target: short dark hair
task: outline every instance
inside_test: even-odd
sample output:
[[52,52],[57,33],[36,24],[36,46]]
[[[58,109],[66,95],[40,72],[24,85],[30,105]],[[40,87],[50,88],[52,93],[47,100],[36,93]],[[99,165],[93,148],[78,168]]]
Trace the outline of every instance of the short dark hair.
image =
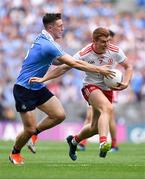
[[61,19],[61,13],[46,13],[43,17],[42,19],[44,27],[46,28],[48,24],[54,23],[55,21]]
[[110,36],[113,37],[115,36],[115,32],[114,32],[111,30],[109,30]]

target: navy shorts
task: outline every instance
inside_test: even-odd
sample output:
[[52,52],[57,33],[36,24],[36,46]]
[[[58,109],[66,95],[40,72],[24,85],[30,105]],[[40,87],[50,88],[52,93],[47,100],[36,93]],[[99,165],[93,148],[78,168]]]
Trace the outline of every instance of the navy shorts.
[[53,96],[55,95],[49,91],[46,87],[41,88],[43,89],[38,90],[34,90],[28,89],[24,87],[17,84],[15,84],[13,90],[14,97],[15,99],[15,103],[17,104],[15,104],[17,112],[25,112],[34,110],[37,106],[41,105],[46,102]]

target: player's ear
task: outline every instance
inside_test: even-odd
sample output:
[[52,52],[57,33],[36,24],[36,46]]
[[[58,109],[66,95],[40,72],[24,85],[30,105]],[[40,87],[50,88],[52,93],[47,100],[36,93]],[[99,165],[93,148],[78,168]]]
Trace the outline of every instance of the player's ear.
[[93,38],[93,43],[95,43],[99,40],[94,39]]
[[47,26],[47,30],[51,30],[53,27],[53,25],[52,24],[48,24]]

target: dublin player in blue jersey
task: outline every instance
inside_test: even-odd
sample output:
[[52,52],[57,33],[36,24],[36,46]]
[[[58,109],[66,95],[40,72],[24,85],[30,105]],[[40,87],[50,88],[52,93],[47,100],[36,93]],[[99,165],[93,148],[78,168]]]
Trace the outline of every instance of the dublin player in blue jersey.
[[[108,66],[98,67],[94,65],[89,64],[86,62],[74,59],[73,57],[65,53],[61,48],[54,40],[58,39],[62,37],[63,29],[63,24],[60,13],[54,13],[50,14],[46,13],[43,17],[43,21],[44,29],[36,39],[32,45],[25,58],[22,65],[22,68],[13,89],[14,96],[16,105],[16,109],[20,114],[24,128],[24,129],[16,138],[12,151],[9,156],[10,161],[15,164],[23,164],[24,162],[23,158],[20,153],[22,148],[28,141],[32,135],[36,135],[45,130],[53,127],[57,125],[62,122],[65,118],[65,113],[63,108],[58,98],[54,96],[52,92],[47,89],[44,84],[38,83],[34,83],[30,84],[29,81],[30,78],[35,76],[38,77],[43,77],[46,73],[55,60],[59,61],[60,63],[64,63],[70,66],[70,67],[85,71],[97,73],[99,72],[105,76],[113,76],[112,72],[109,70]],[[37,124],[34,111],[36,107],[37,108],[45,113],[48,116],[42,120],[39,124]]]

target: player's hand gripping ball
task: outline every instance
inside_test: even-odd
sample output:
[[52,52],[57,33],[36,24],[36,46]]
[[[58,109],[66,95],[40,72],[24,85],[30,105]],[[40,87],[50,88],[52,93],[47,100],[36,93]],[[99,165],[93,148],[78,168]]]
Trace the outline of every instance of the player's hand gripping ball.
[[116,87],[120,84],[117,83],[121,83],[123,79],[123,75],[121,71],[117,69],[112,69],[113,72],[115,72],[115,76],[111,78],[112,77],[104,77],[104,82],[107,86],[111,88],[111,87],[114,88],[112,87]]

